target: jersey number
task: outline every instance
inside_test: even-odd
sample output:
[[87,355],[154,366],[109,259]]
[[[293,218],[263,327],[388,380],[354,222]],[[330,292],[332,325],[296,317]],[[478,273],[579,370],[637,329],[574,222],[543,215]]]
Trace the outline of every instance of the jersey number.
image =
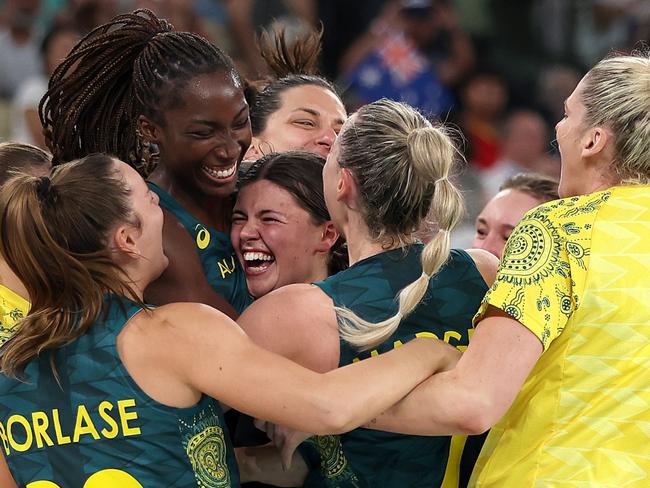
[[[105,469],[95,473],[88,478],[82,488],[111,488],[115,487],[126,488],[144,488],[134,477],[124,471],[113,469]],[[39,480],[27,484],[26,488],[60,488],[59,485],[51,481]]]

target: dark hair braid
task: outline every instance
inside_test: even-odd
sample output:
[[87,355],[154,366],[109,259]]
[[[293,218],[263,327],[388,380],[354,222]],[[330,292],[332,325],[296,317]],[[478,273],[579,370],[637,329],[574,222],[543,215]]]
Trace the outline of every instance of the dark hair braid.
[[240,83],[240,78],[231,59],[214,45],[198,35],[186,32],[174,32],[171,24],[144,8],[130,13],[120,15],[93,30],[80,41],[56,69],[50,79],[48,89],[39,106],[39,112],[47,143],[53,154],[53,164],[59,164],[95,152],[112,153],[131,165],[145,176],[154,168],[151,159],[136,130],[139,116],[144,115],[159,124],[164,124],[163,111],[182,105],[181,86],[195,76],[223,70],[229,73],[236,83]]

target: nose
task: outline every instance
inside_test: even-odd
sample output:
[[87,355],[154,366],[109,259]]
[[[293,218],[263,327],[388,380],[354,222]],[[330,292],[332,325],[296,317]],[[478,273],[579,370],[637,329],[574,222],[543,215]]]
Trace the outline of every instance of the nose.
[[316,140],[316,144],[322,146],[326,146],[328,151],[330,150],[336,138],[336,132],[331,127],[327,127],[321,132]]
[[241,151],[241,148],[237,140],[231,137],[229,137],[220,144],[214,148],[214,152],[217,157],[221,160],[229,162],[238,159]]
[[257,227],[257,225],[254,220],[249,218],[242,226],[240,232],[240,240],[244,242],[256,239],[260,236]]

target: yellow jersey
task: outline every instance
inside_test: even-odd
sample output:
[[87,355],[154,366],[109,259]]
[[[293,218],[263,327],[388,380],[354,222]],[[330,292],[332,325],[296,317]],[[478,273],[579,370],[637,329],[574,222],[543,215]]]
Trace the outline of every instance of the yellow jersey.
[[7,287],[0,285],[0,347],[14,334],[17,324],[27,315],[31,303]]
[[650,186],[621,186],[597,193],[555,201],[530,211],[510,237],[494,284],[486,296],[474,322],[479,321],[489,304],[508,313],[535,334],[543,344],[543,352],[508,412],[490,432],[473,473],[470,487],[650,487]]

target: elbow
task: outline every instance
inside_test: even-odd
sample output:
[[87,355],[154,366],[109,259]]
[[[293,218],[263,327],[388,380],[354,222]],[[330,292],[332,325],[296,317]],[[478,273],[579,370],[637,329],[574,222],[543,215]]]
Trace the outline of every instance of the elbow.
[[352,430],[362,424],[365,419],[355,414],[354,402],[344,402],[340,395],[319,395],[320,397],[314,410],[317,414],[314,424],[314,428],[309,431],[317,435],[328,435],[341,434]]
[[478,435],[483,433],[490,429],[501,417],[503,413],[498,403],[494,402],[490,398],[480,395],[467,394],[463,400],[459,402],[451,420],[451,427],[454,433],[466,435]]
[[320,424],[321,428],[321,432],[315,432],[315,434],[324,435],[332,435],[345,433],[359,426],[362,422],[356,420],[349,408],[339,408],[333,409],[328,409],[323,412]]

